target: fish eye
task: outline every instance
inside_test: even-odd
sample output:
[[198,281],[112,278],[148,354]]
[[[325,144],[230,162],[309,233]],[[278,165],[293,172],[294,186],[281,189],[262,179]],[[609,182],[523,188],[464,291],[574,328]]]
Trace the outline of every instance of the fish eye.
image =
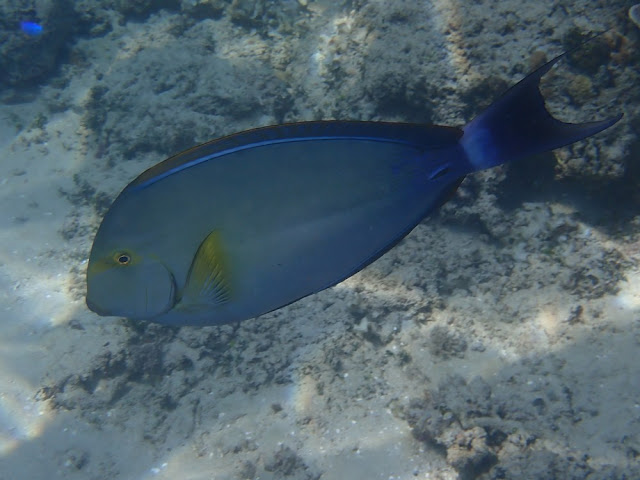
[[131,255],[125,252],[120,252],[115,255],[114,258],[118,265],[126,266],[127,265],[131,262]]

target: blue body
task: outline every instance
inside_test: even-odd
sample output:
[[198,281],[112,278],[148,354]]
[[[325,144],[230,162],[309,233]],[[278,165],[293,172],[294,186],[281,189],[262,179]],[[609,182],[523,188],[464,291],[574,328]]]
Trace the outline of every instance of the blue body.
[[34,22],[26,21],[21,21],[20,26],[21,30],[26,34],[32,36],[37,36],[41,34],[44,28],[39,24]]
[[560,57],[556,58],[524,79],[464,128],[395,123],[338,121],[301,123],[261,128],[233,135],[189,149],[147,170],[124,189],[104,218],[94,241],[87,273],[87,305],[97,313],[178,325],[227,323],[261,315],[333,285],[361,270],[387,251],[452,194],[463,179],[469,173],[564,145],[601,131],[620,119],[576,125],[563,123],[550,116],[538,88],[539,80]]

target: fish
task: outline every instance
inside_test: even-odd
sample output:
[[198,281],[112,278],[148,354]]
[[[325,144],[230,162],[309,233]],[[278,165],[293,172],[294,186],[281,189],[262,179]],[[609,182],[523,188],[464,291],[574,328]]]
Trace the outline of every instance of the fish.
[[173,156],[143,172],[123,189],[105,214],[95,236],[88,261],[86,305],[100,316],[115,316],[170,325],[219,325],[257,317],[330,287],[354,275],[396,245],[424,219],[452,196],[466,175],[576,142],[613,126],[622,116],[580,124],[564,123],[548,113],[539,86],[540,80],[566,53],[533,71],[462,128],[422,124],[364,121],[310,121],[257,128],[216,139]]
[[20,21],[20,29],[26,34],[30,36],[39,36],[43,31],[43,26],[35,22],[29,21]]

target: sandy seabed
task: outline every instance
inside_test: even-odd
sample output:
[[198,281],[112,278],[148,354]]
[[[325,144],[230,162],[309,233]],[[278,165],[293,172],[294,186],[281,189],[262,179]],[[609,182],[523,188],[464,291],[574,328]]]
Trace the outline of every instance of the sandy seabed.
[[[54,72],[35,90],[6,85],[0,106],[0,393],[0,480],[8,479],[443,479],[640,479],[640,321],[640,203],[637,195],[639,31],[626,17],[627,2],[584,1],[496,2],[424,1],[282,2],[277,9],[266,2],[181,1],[168,10],[120,11],[108,2],[92,17],[97,27],[73,39]],[[599,119],[623,110],[623,122],[596,137],[523,164],[491,170],[467,179],[453,200],[372,266],[337,286],[263,317],[224,327],[176,328],[97,317],[84,305],[84,273],[93,235],[110,201],[139,172],[183,148],[233,131],[287,121],[338,118],[415,121],[462,125],[543,58],[556,56],[584,35],[610,28],[582,57],[569,58],[541,87],[552,109],[566,121]]]

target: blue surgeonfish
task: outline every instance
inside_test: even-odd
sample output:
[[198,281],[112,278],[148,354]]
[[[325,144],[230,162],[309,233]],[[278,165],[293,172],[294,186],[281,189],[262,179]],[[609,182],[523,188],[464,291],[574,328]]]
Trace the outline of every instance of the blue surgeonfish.
[[20,29],[26,34],[30,36],[37,36],[43,33],[43,27],[39,24],[34,22],[28,21],[20,21]]
[[87,306],[97,314],[178,325],[216,325],[255,317],[327,288],[355,274],[390,249],[453,194],[466,175],[579,141],[614,125],[621,117],[575,125],[557,120],[547,111],[538,83],[563,54],[528,75],[463,128],[403,123],[341,121],[314,121],[265,127],[230,135],[186,150],[148,169],[123,189],[104,217],[92,245],[87,272]]

